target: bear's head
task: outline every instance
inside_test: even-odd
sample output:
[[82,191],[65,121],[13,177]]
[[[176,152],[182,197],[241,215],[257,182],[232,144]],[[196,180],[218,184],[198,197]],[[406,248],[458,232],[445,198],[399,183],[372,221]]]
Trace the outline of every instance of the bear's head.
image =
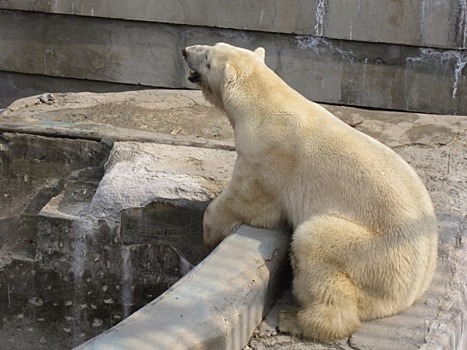
[[248,76],[251,69],[255,66],[255,62],[259,62],[264,63],[265,50],[261,47],[253,51],[236,47],[223,43],[218,43],[214,46],[202,45],[196,45],[187,47],[182,50],[182,54],[190,70],[190,74],[188,78],[191,82],[199,85],[206,99],[220,109],[225,110],[224,102],[226,93]]

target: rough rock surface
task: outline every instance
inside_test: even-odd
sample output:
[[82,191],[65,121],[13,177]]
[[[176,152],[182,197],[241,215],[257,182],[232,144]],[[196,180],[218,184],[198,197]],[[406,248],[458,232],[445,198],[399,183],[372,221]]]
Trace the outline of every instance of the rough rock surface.
[[[290,302],[290,292],[286,292],[254,334],[246,349],[287,349],[291,350],[320,349],[464,349],[467,342],[467,292],[465,278],[467,274],[467,246],[465,242],[467,231],[467,117],[418,114],[398,112],[387,112],[336,106],[325,106],[344,121],[390,146],[411,164],[421,176],[430,191],[438,216],[440,233],[438,267],[434,280],[428,292],[410,308],[400,315],[367,323],[348,339],[330,344],[320,344],[294,339],[287,335],[277,334],[275,328],[277,311],[282,304]],[[115,94],[70,94],[30,98],[18,101],[0,114],[0,130],[14,132],[27,132],[97,139],[108,138],[118,141],[147,141],[175,145],[187,145],[223,149],[232,149],[232,138],[227,120],[218,112],[204,102],[199,92],[173,91],[143,91]],[[130,144],[120,146],[116,146],[143,149],[144,145]],[[147,176],[157,173],[158,169],[148,169]],[[215,166],[211,170],[225,179]],[[112,199],[103,196],[102,203]],[[137,116],[132,117],[132,111],[139,111]],[[187,167],[197,166],[187,161]],[[161,155],[148,155],[149,159]]]
[[90,205],[90,210],[93,216],[97,218],[116,220],[121,210],[137,206],[145,205],[157,200],[182,200],[200,202],[207,202],[215,198],[227,184],[236,158],[235,152],[180,146],[175,146],[130,142],[115,142],[105,168],[105,174],[100,183]]

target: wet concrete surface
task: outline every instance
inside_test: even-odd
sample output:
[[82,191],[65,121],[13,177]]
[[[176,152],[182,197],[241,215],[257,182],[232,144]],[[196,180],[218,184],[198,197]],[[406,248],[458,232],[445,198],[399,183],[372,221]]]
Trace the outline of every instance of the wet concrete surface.
[[[6,137],[0,144],[2,150],[6,149],[11,133],[46,135],[65,139],[96,140],[127,155],[138,155],[115,167],[110,160],[106,174],[112,181],[110,187],[105,187],[102,179],[90,202],[99,203],[94,212],[96,221],[113,218],[116,212],[102,210],[119,199],[118,193],[134,174],[139,174],[135,181],[146,184],[139,200],[145,201],[156,195],[150,191],[164,176],[164,167],[172,171],[190,167],[191,190],[167,191],[168,182],[163,192],[171,196],[183,196],[209,181],[209,196],[198,191],[197,203],[207,201],[218,193],[227,182],[233,159],[231,152],[220,150],[233,150],[233,144],[227,119],[205,103],[198,91],[160,91],[154,90],[116,94],[67,94],[59,96],[32,97],[15,102],[0,114],[0,129]],[[331,344],[320,344],[298,340],[287,335],[277,334],[275,313],[280,306],[291,301],[286,293],[252,337],[248,346],[251,349],[429,349],[463,349],[467,338],[466,330],[467,291],[465,281],[467,270],[467,249],[465,242],[467,215],[467,117],[376,111],[337,106],[325,106],[344,121],[390,146],[412,165],[425,183],[432,197],[438,216],[440,232],[438,269],[429,291],[413,306],[400,315],[367,323],[349,339]],[[127,221],[131,229],[132,218],[144,216],[128,201],[116,211],[128,211]],[[51,179],[42,191],[56,197],[56,193],[67,187],[63,182],[56,184]],[[198,147],[199,151],[192,159],[176,160],[175,154],[186,154],[187,150],[179,145]],[[5,227],[16,227],[20,215],[12,215],[16,210],[10,209],[10,215],[2,218]],[[135,228],[138,246],[153,238],[143,228]],[[52,213],[41,201],[33,201],[35,210]],[[198,162],[208,148],[214,152],[209,162]],[[132,104],[139,115],[133,126],[130,112]],[[81,195],[80,203],[88,201],[93,191],[90,186],[90,193]],[[23,191],[29,195],[23,202],[28,204],[34,196],[27,190]],[[144,171],[138,173],[132,165],[140,163]],[[9,196],[3,184],[0,190],[5,199]],[[21,184],[25,176],[17,175],[14,180]],[[186,178],[178,178],[177,186],[186,183]],[[6,247],[5,235],[0,235],[0,242]],[[160,144],[151,151],[149,145]],[[195,172],[205,169],[202,175]]]

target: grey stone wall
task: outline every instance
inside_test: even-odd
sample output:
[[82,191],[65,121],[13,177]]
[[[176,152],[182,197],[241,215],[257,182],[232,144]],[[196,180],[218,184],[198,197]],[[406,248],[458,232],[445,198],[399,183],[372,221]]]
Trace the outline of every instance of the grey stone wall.
[[369,0],[264,0],[250,1],[234,0],[230,1],[214,0],[83,0],[0,0],[0,9],[6,9],[118,19],[213,27],[319,36],[335,39],[390,43],[447,48],[467,48],[467,0],[409,0],[399,1],[383,0],[379,1]]
[[315,0],[316,8],[313,25],[314,30],[310,34],[331,38],[369,42],[378,42],[420,46],[456,49],[457,48],[467,48],[467,25],[466,21],[467,9],[467,0],[407,0],[399,1],[384,0],[380,1],[368,0]]
[[295,88],[309,98],[320,102],[445,114],[467,114],[467,0],[409,0],[405,1],[283,0],[249,2],[237,0],[228,2],[200,0],[127,1],[119,0],[0,0],[0,70],[5,75],[20,73],[52,77],[171,88],[192,88],[185,77],[186,69],[180,57],[181,47],[197,43],[211,44],[221,41],[249,48],[266,47],[266,63]]

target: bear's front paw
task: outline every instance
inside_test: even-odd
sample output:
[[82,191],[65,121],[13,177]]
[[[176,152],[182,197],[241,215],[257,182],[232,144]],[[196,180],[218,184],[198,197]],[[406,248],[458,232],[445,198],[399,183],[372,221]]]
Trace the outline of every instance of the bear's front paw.
[[204,245],[207,249],[211,250],[213,249],[218,245],[227,237],[233,233],[239,226],[239,224],[236,224],[232,226],[228,226],[227,229],[221,230],[214,230],[210,228],[205,225],[204,228],[203,239]]
[[212,250],[237,229],[240,224],[239,222],[228,220],[224,217],[218,218],[214,218],[213,216],[209,216],[205,214],[203,225],[203,237],[204,245],[207,249]]
[[288,333],[297,336],[300,334],[299,327],[297,321],[297,314],[298,308],[287,308],[280,311],[279,315],[278,324],[278,330],[283,333]]
[[215,235],[212,231],[209,231],[205,229],[204,232],[203,237],[203,241],[205,248],[209,250],[213,250],[221,241],[219,235]]

